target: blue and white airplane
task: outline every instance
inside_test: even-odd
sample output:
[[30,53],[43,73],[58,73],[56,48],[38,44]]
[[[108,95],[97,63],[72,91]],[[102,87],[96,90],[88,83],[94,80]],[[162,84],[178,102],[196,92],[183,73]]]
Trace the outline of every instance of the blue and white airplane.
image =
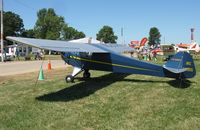
[[117,73],[137,74],[164,77],[179,79],[193,78],[196,74],[195,66],[192,58],[190,54],[186,52],[179,52],[170,59],[166,64],[162,65],[158,65],[142,61],[122,55],[121,53],[128,51],[133,51],[133,48],[124,45],[114,44],[104,44],[98,43],[94,44],[90,43],[75,43],[64,41],[54,40],[34,39],[30,38],[12,37],[5,37],[9,40],[18,43],[26,44],[32,46],[43,49],[56,51],[60,52],[63,60],[68,64],[74,67],[73,71],[71,75],[66,76],[66,82],[73,82],[75,76],[84,71],[83,76],[85,78],[90,78],[89,70],[94,70],[109,71]]

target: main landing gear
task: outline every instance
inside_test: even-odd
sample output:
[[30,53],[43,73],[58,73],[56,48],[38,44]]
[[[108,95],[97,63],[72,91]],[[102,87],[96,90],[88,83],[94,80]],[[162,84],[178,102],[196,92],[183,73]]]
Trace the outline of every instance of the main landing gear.
[[80,68],[76,67],[75,66],[71,75],[67,75],[65,79],[67,83],[72,82],[74,82],[74,77],[83,71],[84,71],[83,76],[84,79],[89,79],[91,75],[89,72],[89,70],[84,70]]
[[74,82],[74,77],[71,75],[67,75],[65,79],[67,83],[70,82]]

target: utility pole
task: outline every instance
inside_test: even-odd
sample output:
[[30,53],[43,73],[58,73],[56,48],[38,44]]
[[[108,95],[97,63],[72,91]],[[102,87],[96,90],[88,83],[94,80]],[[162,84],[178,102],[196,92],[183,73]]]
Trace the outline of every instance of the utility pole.
[[121,28],[121,44],[123,44],[123,28]]
[[125,44],[124,32],[124,28],[122,26],[121,31],[121,36],[122,44]]
[[3,44],[4,46],[3,41],[3,0],[1,0],[1,59],[3,63],[4,61],[4,47]]
[[165,43],[165,36],[163,37],[164,39],[164,45]]

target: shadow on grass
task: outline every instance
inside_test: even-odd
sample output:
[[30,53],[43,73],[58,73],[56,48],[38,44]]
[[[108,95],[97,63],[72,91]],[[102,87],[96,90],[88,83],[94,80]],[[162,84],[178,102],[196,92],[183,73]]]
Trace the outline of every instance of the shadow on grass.
[[[110,74],[103,75],[103,76],[90,79],[89,79],[86,81],[80,82],[82,83],[75,84],[71,86],[56,92],[51,93],[47,94],[37,97],[36,98],[37,100],[42,101],[69,101],[81,99],[81,98],[86,97],[103,88],[106,87],[115,82],[123,79],[127,76],[129,75],[125,74],[120,74],[108,73]],[[83,80],[79,78],[78,78],[78,80]]]
[[[99,77],[93,78],[86,81],[80,82],[82,83],[75,84],[70,87],[54,92],[37,97],[36,96],[36,100],[43,101],[51,102],[52,101],[62,101],[64,102],[76,100],[86,97],[94,93],[99,90],[108,86],[117,81],[122,81],[142,83],[146,82],[149,83],[166,83],[166,81],[145,80],[131,79],[123,79],[129,75],[130,74],[124,74],[110,73]],[[177,82],[173,81],[169,81],[168,83],[172,86],[178,88],[179,84]],[[82,78],[78,78],[78,80],[82,81]],[[190,86],[184,86],[185,88]]]
[[172,80],[168,81],[168,84],[175,88],[185,89],[186,88],[190,87],[193,82],[192,82],[188,80]]

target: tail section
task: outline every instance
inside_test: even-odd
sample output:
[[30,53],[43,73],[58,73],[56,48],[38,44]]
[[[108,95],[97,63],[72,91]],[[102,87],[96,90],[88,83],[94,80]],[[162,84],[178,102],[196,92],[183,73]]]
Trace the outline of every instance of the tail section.
[[191,78],[195,76],[196,75],[196,71],[194,63],[192,58],[190,54],[186,52],[179,52],[175,55],[164,65],[163,66],[164,69],[168,71],[165,71],[165,75],[168,77],[177,78],[185,79],[183,78]]

